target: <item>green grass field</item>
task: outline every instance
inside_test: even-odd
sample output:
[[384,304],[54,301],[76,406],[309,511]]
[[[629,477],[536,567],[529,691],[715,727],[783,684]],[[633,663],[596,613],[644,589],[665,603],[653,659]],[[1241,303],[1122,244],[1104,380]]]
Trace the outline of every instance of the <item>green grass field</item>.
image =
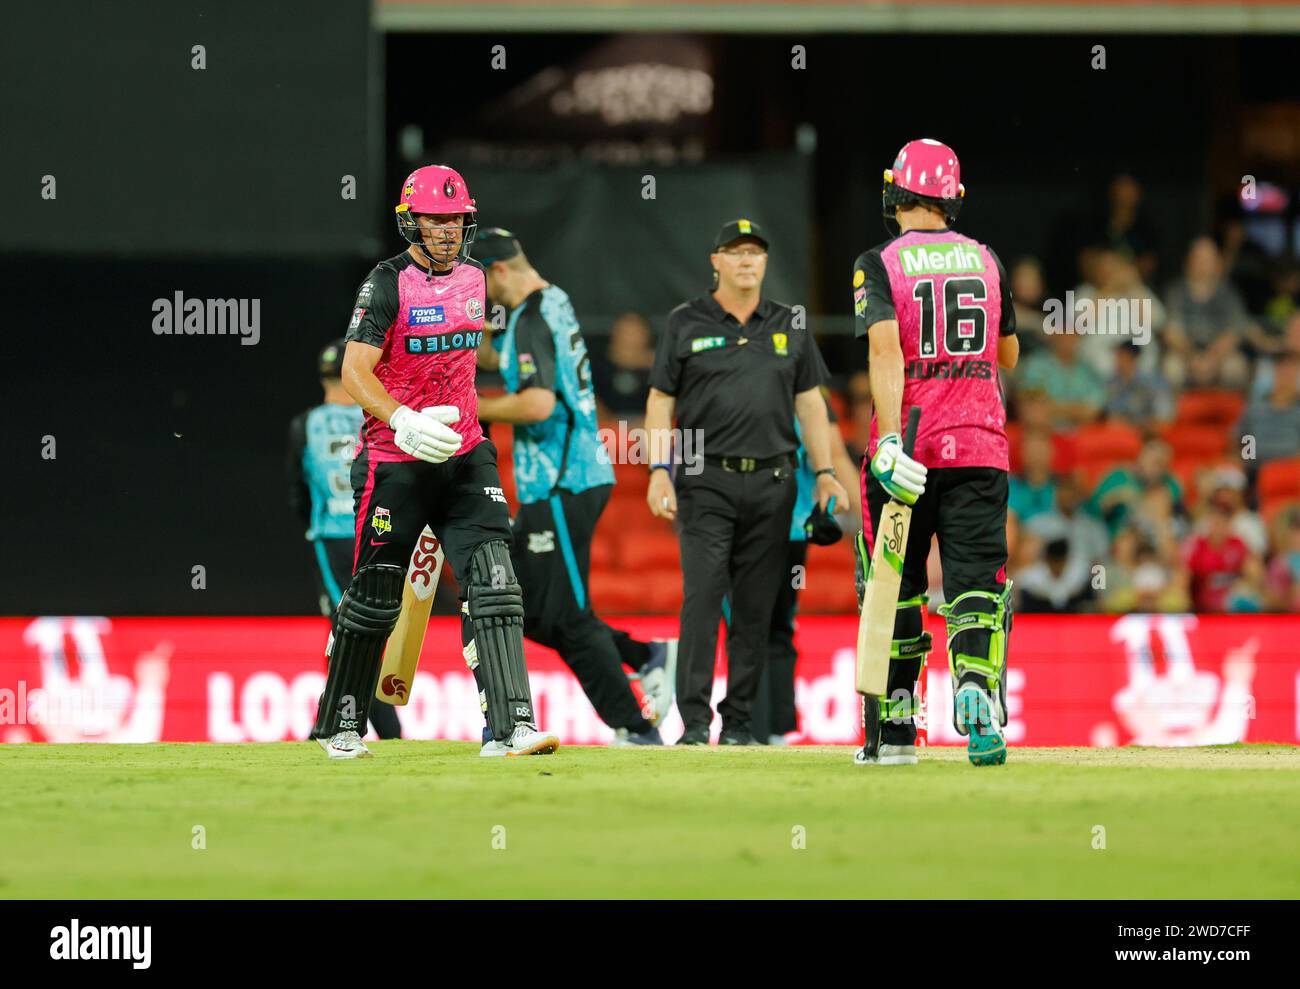
[[[1254,746],[1186,750],[1012,749],[1008,766],[976,770],[961,749],[930,749],[918,767],[855,767],[848,748],[625,750],[569,747],[553,757],[480,760],[472,743],[372,742],[375,759],[331,764],[314,744],[226,745],[25,745],[0,747],[5,808],[0,817],[0,898],[469,897],[835,897],[868,898],[1026,897],[1285,898],[1300,896],[1300,748]],[[194,849],[199,826],[207,848]],[[1094,848],[1101,826],[1106,848]]]

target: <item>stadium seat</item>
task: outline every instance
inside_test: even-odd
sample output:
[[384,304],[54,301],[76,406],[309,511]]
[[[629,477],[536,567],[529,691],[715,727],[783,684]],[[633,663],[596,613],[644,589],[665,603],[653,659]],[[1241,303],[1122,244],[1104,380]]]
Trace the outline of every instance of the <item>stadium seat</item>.
[[593,608],[599,615],[639,613],[649,610],[647,606],[646,584],[644,575],[615,571],[592,571],[589,582]]
[[626,535],[620,540],[619,553],[620,569],[631,572],[654,569],[675,569],[679,567],[679,547],[677,537],[669,530],[665,531],[656,529],[630,536]]
[[1257,483],[1258,496],[1261,502],[1300,497],[1300,457],[1292,457],[1264,464],[1259,471]]
[[1284,497],[1278,497],[1261,501],[1259,515],[1266,526],[1271,530],[1278,515],[1291,508],[1300,508],[1300,498]]
[[1176,420],[1180,423],[1222,426],[1226,428],[1237,422],[1241,415],[1244,405],[1244,397],[1237,392],[1219,389],[1199,389],[1185,392],[1178,398],[1176,409]]
[[1163,437],[1170,445],[1175,459],[1217,459],[1223,455],[1230,438],[1226,427],[1222,425],[1176,422],[1164,428],[1161,432]]
[[1023,434],[1023,427],[1018,422],[1007,422],[1005,429],[1008,441],[1009,463],[1009,469],[1012,474],[1017,474],[1021,468],[1021,445]]
[[590,563],[592,571],[614,569],[617,564],[617,552],[618,542],[613,533],[602,526],[597,528],[591,547]]
[[1141,448],[1141,436],[1137,429],[1125,423],[1112,421],[1080,427],[1074,434],[1074,459],[1076,465],[1082,466],[1100,463],[1114,463],[1135,460]]
[[679,569],[648,571],[638,576],[641,598],[640,611],[657,614],[679,614],[682,606],[682,576]]

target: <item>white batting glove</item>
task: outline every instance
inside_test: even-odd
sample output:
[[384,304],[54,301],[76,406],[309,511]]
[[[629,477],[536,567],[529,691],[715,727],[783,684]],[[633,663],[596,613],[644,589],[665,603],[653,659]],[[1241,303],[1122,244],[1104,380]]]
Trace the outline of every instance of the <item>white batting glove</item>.
[[870,463],[870,471],[892,497],[907,505],[914,505],[925,490],[927,468],[904,452],[899,434],[891,433],[880,438],[876,452]]
[[[390,418],[389,424],[394,430],[396,444],[404,453],[426,462],[435,464],[443,462],[456,453],[462,443],[462,437],[443,422],[426,413],[418,413],[405,406],[399,406]],[[436,410],[444,410],[452,407],[435,407]]]

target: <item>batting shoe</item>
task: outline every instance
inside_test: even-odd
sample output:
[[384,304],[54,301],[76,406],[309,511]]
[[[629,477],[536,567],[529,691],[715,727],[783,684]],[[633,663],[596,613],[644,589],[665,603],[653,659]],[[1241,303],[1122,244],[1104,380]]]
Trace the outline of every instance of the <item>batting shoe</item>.
[[968,760],[975,766],[1001,765],[1006,762],[1007,755],[1005,742],[993,703],[985,690],[973,683],[965,683],[958,688],[954,701],[954,715],[959,731],[967,736]]
[[653,640],[649,643],[650,657],[639,673],[642,690],[648,702],[648,709],[643,712],[643,717],[657,727],[671,709],[674,694],[678,647],[678,639]]
[[504,754],[508,756],[540,755],[551,754],[557,751],[560,745],[558,736],[554,733],[541,731],[534,725],[528,722],[519,722],[504,743],[505,750]]
[[914,745],[898,745],[882,743],[874,754],[868,752],[865,746],[854,755],[854,764],[859,765],[879,765],[883,766],[902,765],[914,765],[919,762]]
[[315,739],[325,751],[331,760],[340,760],[362,758],[369,758],[373,755],[355,730],[346,730],[337,733],[328,739],[320,738]]

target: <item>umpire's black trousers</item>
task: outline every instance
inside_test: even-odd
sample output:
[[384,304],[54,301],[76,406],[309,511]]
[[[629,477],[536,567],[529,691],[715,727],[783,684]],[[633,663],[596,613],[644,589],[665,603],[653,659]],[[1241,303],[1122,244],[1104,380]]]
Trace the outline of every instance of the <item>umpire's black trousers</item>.
[[791,465],[740,474],[706,461],[697,475],[679,471],[676,481],[684,597],[680,623],[676,702],[686,728],[706,727],[712,722],[711,697],[723,597],[730,594],[731,620],[729,639],[727,695],[719,707],[724,730],[749,730],[750,711],[766,657],[773,612],[781,583],[793,579],[784,564],[796,488]]

